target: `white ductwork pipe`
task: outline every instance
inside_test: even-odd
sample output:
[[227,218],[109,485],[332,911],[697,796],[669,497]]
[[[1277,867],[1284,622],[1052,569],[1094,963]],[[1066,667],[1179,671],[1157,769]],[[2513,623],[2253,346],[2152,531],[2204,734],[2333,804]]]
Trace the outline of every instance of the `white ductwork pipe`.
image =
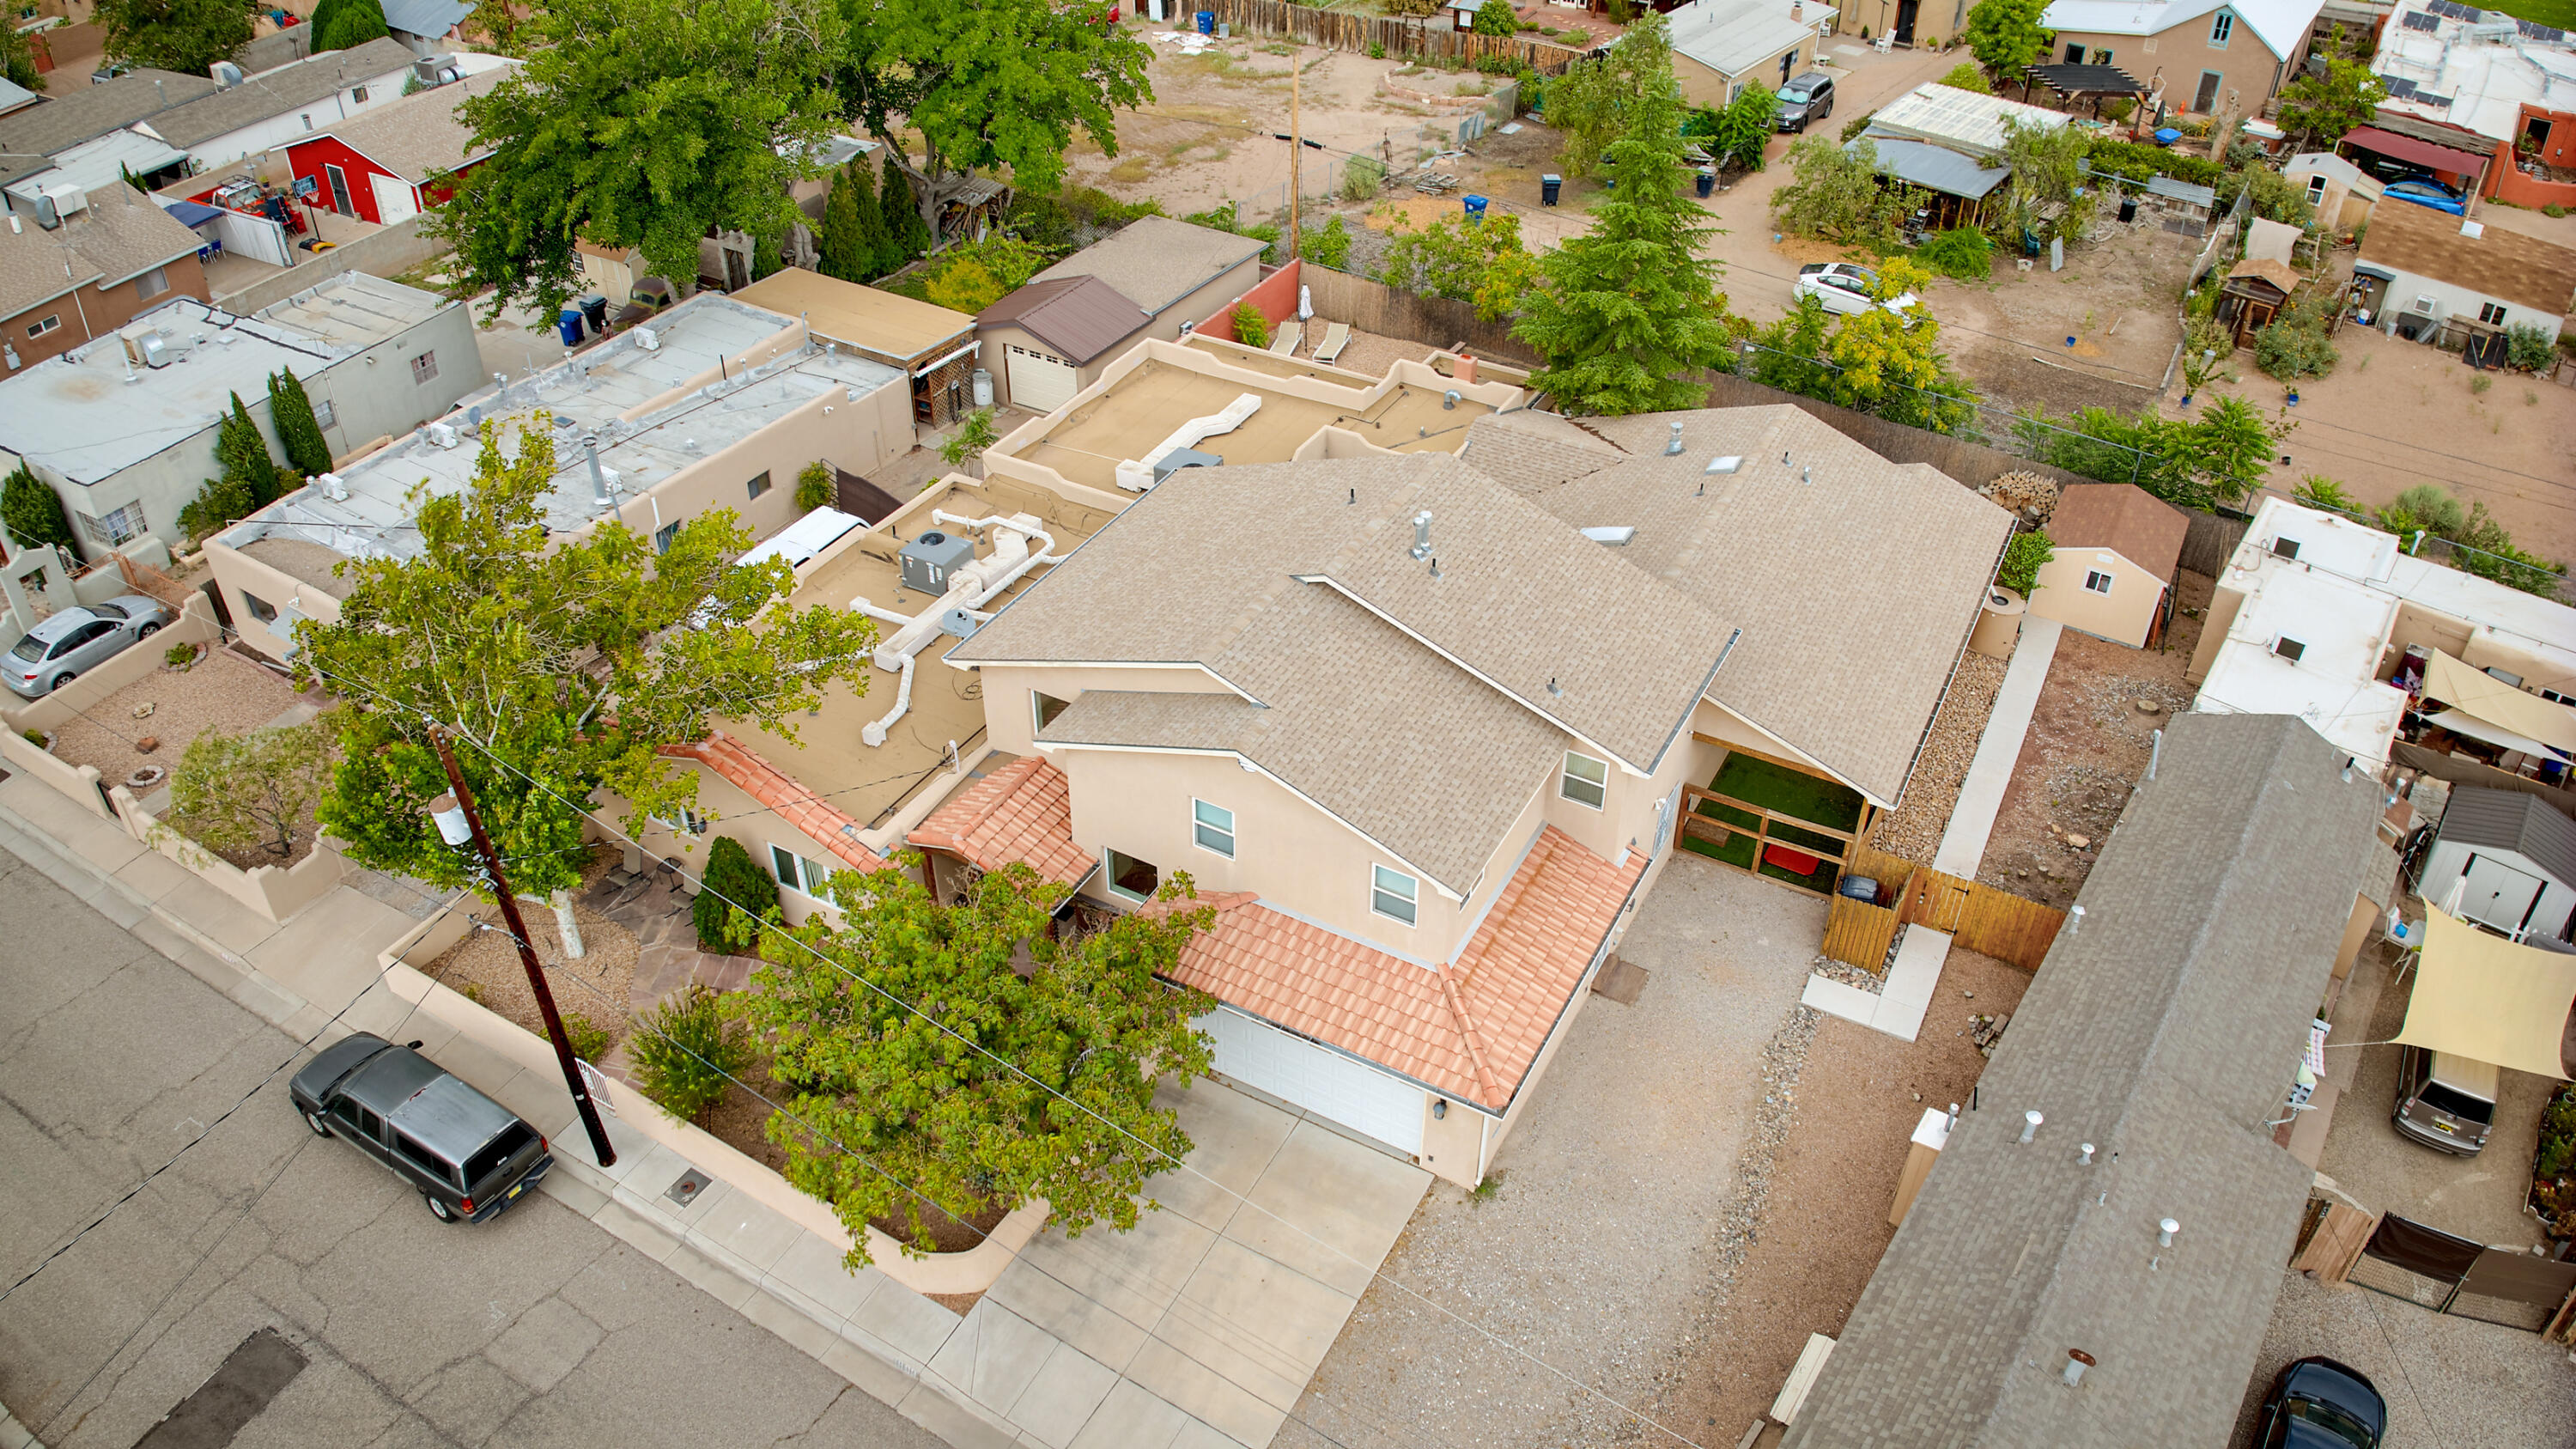
[[1234,431],[1259,410],[1263,402],[1258,394],[1244,393],[1219,413],[1191,419],[1145,455],[1142,460],[1121,461],[1116,467],[1116,481],[1129,491],[1144,492],[1153,485],[1153,467],[1175,451],[1194,448],[1205,439]]
[[890,712],[862,727],[862,742],[871,748],[884,746],[892,727],[908,713],[918,653],[941,635],[941,619],[959,609],[981,619],[980,607],[1002,593],[1039,565],[1057,562],[1052,539],[1036,517],[1027,514],[972,518],[934,510],[931,520],[976,533],[991,531],[992,552],[950,572],[947,592],[918,614],[907,616],[881,609],[863,597],[852,599],[851,608],[897,628],[873,653],[876,667],[899,675],[898,695]]

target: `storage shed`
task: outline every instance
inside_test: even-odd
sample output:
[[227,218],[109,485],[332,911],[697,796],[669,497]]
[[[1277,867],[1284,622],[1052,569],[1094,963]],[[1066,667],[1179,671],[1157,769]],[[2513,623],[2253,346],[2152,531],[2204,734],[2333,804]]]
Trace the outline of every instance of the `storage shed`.
[[2228,273],[2216,305],[2216,320],[2229,328],[2236,348],[2251,346],[2253,334],[2276,319],[2304,279],[2288,263],[2268,258],[2248,258],[2237,263]]
[[2538,796],[2518,791],[2465,785],[2453,788],[2423,870],[2418,891],[2426,901],[2449,908],[2454,887],[2460,890],[2454,914],[2519,940],[2536,937],[2569,942],[2571,917],[2576,915],[2576,823]]
[[2029,603],[2031,613],[2113,642],[2143,649],[2156,641],[2170,617],[2180,554],[2189,527],[2185,514],[2131,484],[2089,483],[2066,485],[2046,527],[2057,551],[2039,571]]

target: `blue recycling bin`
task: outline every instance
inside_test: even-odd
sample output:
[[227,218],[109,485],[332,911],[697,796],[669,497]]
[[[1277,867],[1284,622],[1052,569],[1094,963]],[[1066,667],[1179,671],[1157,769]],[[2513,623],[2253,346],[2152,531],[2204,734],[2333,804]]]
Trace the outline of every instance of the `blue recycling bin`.
[[1563,180],[1559,174],[1549,173],[1541,175],[1542,201],[1542,206],[1553,207],[1559,205]]
[[1462,198],[1465,219],[1468,224],[1479,224],[1484,218],[1488,204],[1488,199],[1481,195],[1470,194]]
[[1202,10],[1195,13],[1195,26],[1198,34],[1210,36],[1215,35],[1215,12]]
[[581,345],[585,339],[583,313],[577,303],[568,303],[561,308],[558,319],[558,334],[563,345],[569,348]]

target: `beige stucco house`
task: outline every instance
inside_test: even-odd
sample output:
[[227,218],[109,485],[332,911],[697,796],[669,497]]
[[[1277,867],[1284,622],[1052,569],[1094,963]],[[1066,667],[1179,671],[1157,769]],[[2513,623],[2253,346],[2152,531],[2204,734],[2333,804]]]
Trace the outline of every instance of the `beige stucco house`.
[[1163,217],[1145,217],[1048,268],[978,316],[985,367],[993,374],[997,399],[1032,412],[1047,413],[1099,379],[1107,365],[1146,339],[1176,340],[1208,320],[1262,280],[1263,241]]
[[2064,63],[2114,64],[2159,91],[2162,103],[2171,111],[2206,116],[2221,110],[2240,118],[2256,114],[2292,78],[2306,53],[2324,0],[2053,0],[2041,17],[2041,26],[2055,33],[2051,57]]
[[2065,486],[2045,530],[2056,547],[2053,559],[2039,570],[2028,612],[2108,640],[2142,648],[2157,642],[2167,619],[2188,521],[2182,512],[2130,484],[2091,483]]
[[1807,0],[1689,0],[1668,12],[1675,75],[1687,104],[1723,109],[1748,82],[1758,82],[1775,91],[1791,78],[1814,67],[1821,36],[1831,31],[1838,11],[1832,6]]
[[2282,167],[2282,175],[2298,186],[2322,225],[2332,231],[2347,231],[2369,221],[2385,185],[2343,157],[2329,152],[2306,152],[2291,157]]

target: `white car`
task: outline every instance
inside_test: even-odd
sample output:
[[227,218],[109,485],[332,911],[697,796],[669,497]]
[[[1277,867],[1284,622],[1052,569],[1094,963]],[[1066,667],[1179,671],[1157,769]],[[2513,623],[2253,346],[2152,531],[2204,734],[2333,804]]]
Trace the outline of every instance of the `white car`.
[[1879,278],[1873,270],[1853,263],[1813,263],[1802,266],[1794,288],[1798,297],[1816,297],[1828,313],[1855,314],[1877,305],[1903,317],[1919,304],[1917,297],[1909,291],[1882,303],[1873,303],[1870,296]]

